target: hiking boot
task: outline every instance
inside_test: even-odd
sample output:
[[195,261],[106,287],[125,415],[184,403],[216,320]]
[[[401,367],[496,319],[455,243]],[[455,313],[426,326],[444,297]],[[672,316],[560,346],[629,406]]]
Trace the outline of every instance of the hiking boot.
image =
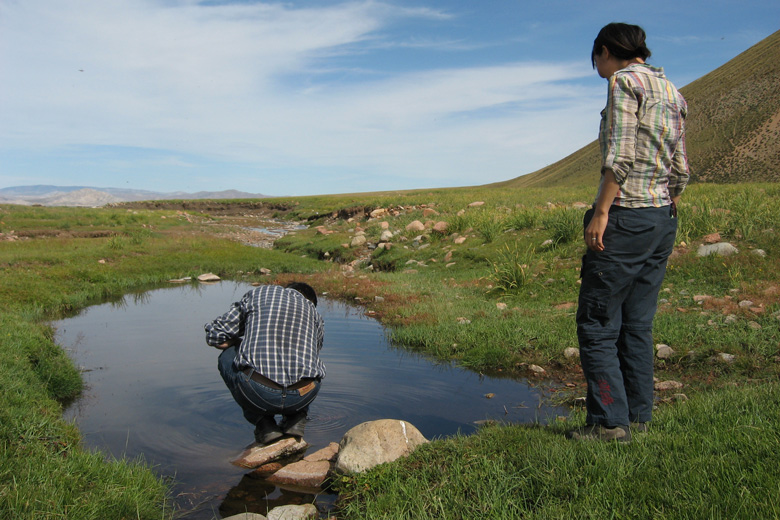
[[291,415],[283,417],[280,427],[282,431],[285,435],[292,436],[299,438],[302,438],[304,434],[304,430],[307,422],[307,411],[302,411]]
[[272,416],[267,416],[260,420],[256,425],[254,432],[256,442],[262,445],[268,445],[282,438],[283,434],[281,430]]
[[631,430],[635,432],[642,433],[647,432],[649,428],[649,424],[646,422],[632,422],[630,425]]
[[600,425],[587,425],[584,427],[576,430],[572,430],[566,433],[566,438],[574,440],[587,440],[608,441],[629,442],[631,439],[631,434],[628,426],[618,426],[611,428]]

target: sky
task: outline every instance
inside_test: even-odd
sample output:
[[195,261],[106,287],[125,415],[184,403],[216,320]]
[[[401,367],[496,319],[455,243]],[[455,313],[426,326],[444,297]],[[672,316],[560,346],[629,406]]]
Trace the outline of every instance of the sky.
[[780,1],[658,0],[653,2],[560,0],[537,2],[510,0],[263,1],[181,0],[0,0],[0,187],[42,185],[129,188],[161,192],[237,190],[274,196],[296,196],[481,185],[515,178],[551,164],[596,139],[600,113],[606,101],[606,84],[591,67],[589,52],[601,26],[615,21],[639,24],[647,31],[652,65],[661,66],[678,88],[694,81],[780,29]]

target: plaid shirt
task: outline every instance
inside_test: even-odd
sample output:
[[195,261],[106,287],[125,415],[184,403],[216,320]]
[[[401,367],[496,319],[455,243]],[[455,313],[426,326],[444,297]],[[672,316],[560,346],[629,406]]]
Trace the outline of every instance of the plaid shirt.
[[609,93],[606,107],[602,112],[599,139],[602,156],[602,174],[608,169],[613,171],[616,181],[621,187],[613,205],[636,208],[665,206],[671,204],[671,198],[680,195],[688,182],[689,174],[686,152],[684,122],[687,115],[687,103],[671,82],[666,79],[662,69],[643,64],[632,64],[609,77]]
[[321,378],[325,376],[325,367],[319,357],[324,337],[324,322],[314,305],[297,291],[273,285],[257,287],[244,295],[240,301],[233,304],[228,312],[205,325],[207,345],[214,346],[242,337],[235,363],[237,369],[251,368],[282,386],[290,386],[305,378]]

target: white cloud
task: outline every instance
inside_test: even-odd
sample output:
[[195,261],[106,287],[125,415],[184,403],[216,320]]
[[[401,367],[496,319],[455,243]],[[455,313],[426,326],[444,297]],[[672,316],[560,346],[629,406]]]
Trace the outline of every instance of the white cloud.
[[347,171],[389,175],[423,172],[428,178],[452,180],[451,185],[474,182],[474,175],[488,165],[497,177],[478,179],[484,183],[521,174],[546,164],[551,147],[569,146],[560,157],[591,140],[596,128],[581,128],[588,112],[596,115],[601,93],[574,87],[572,83],[593,74],[588,63],[513,63],[389,74],[357,69],[359,82],[337,81],[322,72],[339,70],[338,58],[374,45],[395,21],[406,18],[447,19],[453,15],[432,9],[407,9],[376,2],[354,2],[319,8],[293,8],[283,4],[232,4],[203,6],[193,2],[162,3],[149,0],[77,0],[66,2],[6,0],[0,12],[0,54],[4,94],[0,102],[0,140],[13,148],[111,146],[162,150],[167,158],[179,153],[187,159],[166,159],[189,167],[193,156],[301,171],[340,167]]

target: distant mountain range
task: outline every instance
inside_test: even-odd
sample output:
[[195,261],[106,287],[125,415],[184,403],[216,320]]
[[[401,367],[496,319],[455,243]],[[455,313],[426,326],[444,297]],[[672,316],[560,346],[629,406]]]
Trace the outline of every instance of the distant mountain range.
[[0,203],[26,205],[97,207],[112,203],[154,200],[163,200],[182,199],[186,200],[201,199],[245,199],[266,198],[270,195],[256,194],[232,190],[209,192],[204,191],[193,193],[179,192],[155,192],[151,191],[117,188],[101,188],[82,186],[66,186],[35,185],[0,188]]

